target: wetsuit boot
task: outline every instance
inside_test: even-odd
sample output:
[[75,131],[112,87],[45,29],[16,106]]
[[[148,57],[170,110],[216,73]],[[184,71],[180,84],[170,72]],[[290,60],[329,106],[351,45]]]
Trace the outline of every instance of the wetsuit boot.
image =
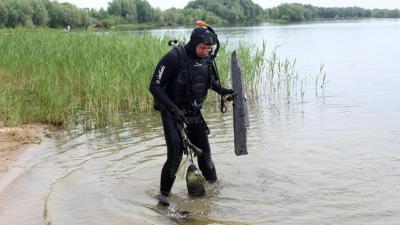
[[166,195],[160,192],[160,194],[159,192],[156,196],[155,194],[155,198],[159,201],[159,205],[160,204],[163,206],[168,206],[170,205],[170,201],[169,200],[168,195]]

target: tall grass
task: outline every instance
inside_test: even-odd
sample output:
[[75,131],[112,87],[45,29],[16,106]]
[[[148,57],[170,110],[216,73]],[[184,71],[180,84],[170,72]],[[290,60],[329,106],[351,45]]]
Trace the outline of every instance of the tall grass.
[[[108,124],[120,123],[122,118],[133,117],[139,113],[152,113],[153,100],[148,88],[150,80],[157,62],[169,49],[167,45],[168,36],[158,38],[153,36],[142,34],[133,35],[128,33],[94,33],[88,32],[64,33],[59,31],[43,29],[34,30],[16,29],[14,30],[3,30],[0,35],[0,125],[15,125],[32,122],[41,122],[55,124],[75,123],[82,124],[87,128],[102,127]],[[242,64],[248,89],[254,96],[261,85],[277,90],[286,85],[288,96],[294,88],[294,63],[287,61],[281,63],[274,54],[271,59],[266,56],[266,43],[260,49],[253,45],[239,45],[238,54]],[[230,87],[228,75],[230,54],[232,52],[223,46],[217,59],[222,82]]]
[[[248,98],[265,98],[274,104],[291,104],[297,102],[303,102],[307,88],[307,84],[314,83],[315,95],[324,95],[324,91],[327,83],[326,74],[324,69],[324,65],[320,65],[319,72],[316,76],[312,77],[306,74],[300,74],[296,68],[296,59],[282,58],[278,56],[278,47],[273,47],[269,52],[267,49],[267,43],[264,42],[259,46],[253,43],[241,43],[237,46],[238,55],[244,74],[244,80],[246,84]],[[220,55],[223,55],[218,60],[218,65],[222,65],[223,71],[222,79],[225,84],[229,86],[229,73],[224,71],[229,71],[229,59],[231,52],[223,48]]]
[[0,35],[0,78],[1,82],[0,107],[1,120],[12,125],[36,121],[60,124],[69,120],[75,122],[102,126],[117,119],[119,114],[126,113],[145,112],[151,110],[152,102],[150,94],[147,90],[151,75],[158,60],[168,49],[165,38],[157,38],[146,35],[135,36],[126,34],[106,33],[66,33],[50,30],[21,30],[17,29],[6,35]]

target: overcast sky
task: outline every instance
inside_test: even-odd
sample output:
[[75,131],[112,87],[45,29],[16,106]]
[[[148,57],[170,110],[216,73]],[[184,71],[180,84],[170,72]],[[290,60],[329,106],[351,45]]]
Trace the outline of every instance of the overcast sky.
[[[282,3],[292,3],[296,2],[304,4],[310,4],[315,6],[330,7],[338,7],[357,6],[370,9],[377,8],[400,9],[400,0],[252,0],[264,8],[268,8],[276,6]],[[109,4],[112,0],[58,0],[58,2],[68,2],[73,4],[81,8],[91,8],[100,9],[102,6],[105,10]],[[153,7],[157,7],[161,9],[167,9],[173,7],[179,8],[183,8],[190,0],[147,0]]]

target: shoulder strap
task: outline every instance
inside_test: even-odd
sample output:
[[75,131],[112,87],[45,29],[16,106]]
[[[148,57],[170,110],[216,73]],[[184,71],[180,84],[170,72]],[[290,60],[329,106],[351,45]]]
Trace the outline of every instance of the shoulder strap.
[[189,90],[192,94],[193,92],[193,87],[192,72],[188,57],[185,49],[183,44],[181,44],[176,47],[179,57],[180,62],[183,64],[181,64],[181,65],[185,64],[185,63],[182,63],[183,62],[185,61],[186,63],[186,65],[187,68],[189,72],[189,85],[188,92]]
[[177,52],[179,57],[180,62],[183,62],[181,61],[185,60],[188,67],[189,67],[189,62],[185,49],[183,45],[179,45],[173,49],[176,49]]

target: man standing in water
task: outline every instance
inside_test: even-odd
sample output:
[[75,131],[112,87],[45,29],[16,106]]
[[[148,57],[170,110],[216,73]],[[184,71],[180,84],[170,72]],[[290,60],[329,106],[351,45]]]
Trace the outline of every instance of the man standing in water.
[[[219,46],[219,42],[216,34],[212,28],[203,22],[199,22],[192,32],[188,43],[184,45],[180,45],[174,48],[165,55],[159,62],[152,77],[149,89],[155,99],[156,107],[161,111],[161,115],[167,148],[167,159],[161,171],[160,192],[156,197],[162,205],[167,206],[169,205],[168,197],[175,180],[175,174],[181,162],[183,153],[183,143],[176,124],[185,124],[188,138],[192,143],[204,152],[198,158],[198,164],[201,171],[206,180],[210,182],[217,182],[216,170],[212,160],[208,138],[209,131],[201,113],[202,105],[207,95],[208,89],[212,89],[222,96],[234,94],[233,90],[222,87],[218,77],[218,73],[215,64],[213,60],[218,52]],[[216,45],[216,49],[213,53],[213,45]]]

